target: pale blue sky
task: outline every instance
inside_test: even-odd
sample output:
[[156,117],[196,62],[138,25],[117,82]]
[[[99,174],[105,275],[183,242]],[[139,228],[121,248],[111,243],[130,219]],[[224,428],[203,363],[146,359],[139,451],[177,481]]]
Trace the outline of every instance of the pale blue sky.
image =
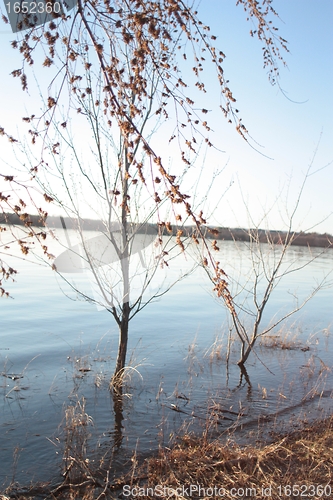
[[[207,208],[213,210],[214,204],[229,183],[234,182],[209,222],[227,226],[248,226],[260,221],[263,213],[270,208],[280,193],[280,199],[261,226],[268,225],[276,229],[283,229],[294,202],[321,134],[321,140],[312,171],[320,169],[333,160],[333,126],[332,122],[333,102],[332,90],[333,76],[333,2],[329,0],[276,0],[272,3],[282,20],[276,19],[276,24],[282,37],[288,40],[290,53],[284,55],[289,68],[281,68],[280,84],[286,96],[276,86],[272,87],[263,68],[260,42],[248,35],[252,25],[247,22],[241,6],[237,7],[232,0],[201,0],[199,10],[202,20],[211,26],[211,33],[217,36],[216,46],[227,55],[224,68],[243,120],[253,138],[260,146],[256,146],[262,155],[243,141],[232,126],[227,124],[218,108],[219,102],[218,87],[213,85],[214,73],[207,71],[209,93],[203,96],[198,108],[204,107],[210,110],[208,117],[214,130],[212,141],[226,153],[221,154],[210,150],[207,155],[204,166],[207,175],[218,167],[228,164],[211,194]],[[26,114],[24,108],[32,108],[35,97],[28,97],[20,91],[19,79],[14,80],[8,73],[20,66],[19,53],[10,48],[9,43],[15,37],[1,21],[0,29],[2,46],[0,56],[1,71],[0,88],[2,99],[0,105],[0,124],[14,135],[17,127],[20,129],[21,117]],[[308,179],[296,221],[295,229],[309,229],[333,211],[333,164]],[[0,170],[9,172],[1,159],[9,158],[10,154],[6,141],[2,138],[0,144]],[[316,231],[333,233],[333,217],[316,227]],[[243,199],[248,203],[252,221],[248,219]]]
[[[261,48],[259,41],[248,36],[251,25],[247,22],[241,6],[236,8],[233,2],[210,0],[201,2],[201,15],[211,27],[211,32],[219,36],[217,42],[226,54],[225,70],[245,124],[253,138],[264,147],[257,149],[274,160],[269,160],[252,150],[221,121],[219,145],[230,159],[228,169],[239,181],[245,196],[253,209],[255,222],[259,217],[259,202],[268,207],[277,194],[288,182],[288,177],[292,176],[289,198],[291,202],[297,193],[322,131],[321,143],[313,167],[313,172],[333,160],[333,124],[332,120],[333,104],[332,88],[333,80],[333,4],[330,0],[317,2],[308,0],[274,1],[273,5],[282,19],[276,19],[276,24],[282,37],[288,40],[290,53],[284,55],[289,68],[281,67],[280,85],[288,98],[295,102],[289,101],[276,86],[271,86],[262,67]],[[333,210],[333,165],[312,176],[306,187],[298,220],[302,230],[306,229],[323,218]],[[246,223],[235,183],[228,196],[219,223],[229,226],[230,214],[227,207],[232,209],[241,225]],[[317,230],[333,232],[333,222],[331,218]],[[281,228],[279,217],[274,214],[271,224]],[[210,109],[214,109],[213,101]]]

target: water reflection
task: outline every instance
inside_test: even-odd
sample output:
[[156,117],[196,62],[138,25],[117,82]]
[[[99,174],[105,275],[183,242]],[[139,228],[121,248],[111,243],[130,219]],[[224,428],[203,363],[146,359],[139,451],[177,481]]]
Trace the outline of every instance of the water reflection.
[[123,410],[123,400],[124,396],[123,391],[124,393],[123,383],[121,382],[117,384],[117,387],[112,389],[112,393],[114,416],[115,420],[114,427],[113,450],[120,450],[124,438],[123,433],[124,428],[123,423],[124,419]]

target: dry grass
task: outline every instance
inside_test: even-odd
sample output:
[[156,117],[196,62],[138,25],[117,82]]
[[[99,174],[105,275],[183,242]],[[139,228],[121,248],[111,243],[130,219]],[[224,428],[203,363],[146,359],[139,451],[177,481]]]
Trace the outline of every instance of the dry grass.
[[[294,498],[302,497],[290,494],[289,485],[300,488],[306,498],[333,498],[329,488],[333,488],[333,416],[326,420],[314,423],[300,431],[282,436],[277,436],[273,443],[258,447],[250,445],[241,447],[231,440],[224,444],[217,439],[209,439],[207,432],[201,437],[190,435],[184,436],[170,448],[161,448],[157,456],[148,458],[140,464],[136,456],[132,459],[133,466],[129,473],[110,482],[108,471],[102,479],[100,473],[86,473],[74,483],[66,479],[64,483],[51,491],[45,485],[44,494],[40,497],[41,487],[22,492],[6,491],[8,498],[35,498],[71,500],[78,499],[86,500],[128,498],[154,499],[185,498],[192,493],[192,498],[219,498],[218,493],[213,494],[220,489],[220,496],[225,499],[246,498],[267,499]],[[311,488],[329,485],[326,490],[327,495],[319,488],[317,492]],[[133,492],[133,496],[123,494],[129,491]],[[0,495],[0,500],[7,498]],[[200,487],[201,492],[194,490]]]
[[260,342],[260,346],[267,348],[286,350],[296,350],[309,351],[310,347],[301,343],[299,339],[297,338],[297,334],[292,334],[288,332],[284,334],[274,335],[267,335],[262,338]]
[[65,423],[64,427],[65,435],[65,443],[63,459],[65,471],[63,475],[68,478],[71,482],[79,480],[83,474],[88,477],[90,476],[89,467],[88,469],[89,460],[87,457],[87,443],[90,436],[89,430],[89,426],[94,424],[91,418],[86,412],[85,409],[86,402],[85,398],[82,398],[74,404],[67,407],[65,411]]
[[217,362],[222,361],[226,359],[226,350],[225,348],[224,339],[222,338],[218,335],[216,335],[215,340],[211,346],[207,350],[204,354],[204,357],[209,359],[210,363],[217,361]]
[[[210,441],[206,437],[198,438],[186,436],[175,446],[169,450],[161,450],[159,457],[148,460],[146,465],[147,477],[144,487],[159,485],[163,485],[180,493],[183,487],[190,487],[190,485],[200,485],[203,495],[205,489],[207,497],[212,496],[210,488],[224,488],[224,498],[235,498],[235,489],[240,490],[237,496],[246,498],[254,495],[252,488],[256,491],[255,498],[260,499],[269,496],[261,489],[271,488],[271,498],[288,498],[283,495],[283,487],[289,485],[302,485],[305,492],[307,486],[332,485],[333,494],[333,417],[323,422],[319,422],[296,433],[279,437],[274,443],[258,448],[253,446],[239,447],[234,441],[222,445],[218,440]],[[151,496],[144,496],[141,498],[154,498]],[[242,489],[246,495],[240,495]],[[320,496],[312,495],[312,499]],[[168,498],[163,495],[159,498]],[[326,497],[331,498],[332,494]]]
[[[238,445],[235,427],[232,436],[216,438],[216,424],[218,420],[227,418],[220,407],[215,403],[205,408],[206,428],[200,437],[183,430],[183,436],[169,443],[169,447],[161,447],[158,452],[144,459],[135,453],[123,471],[117,475],[112,463],[111,443],[110,450],[103,449],[104,456],[92,460],[88,446],[93,422],[86,409],[85,398],[73,399],[74,403],[66,408],[63,423],[63,482],[59,484],[35,484],[23,489],[14,483],[0,496],[0,500],[18,499],[25,500],[94,500],[128,498],[153,499],[205,499],[212,498],[237,499],[254,498],[259,499],[322,498],[327,500],[333,498],[333,415],[328,419],[305,426],[302,430],[284,435],[275,435],[273,442],[265,445],[251,444],[244,446]],[[270,336],[266,341],[273,344],[265,347],[279,347],[283,349],[301,348],[296,337],[284,336],[276,337]],[[194,342],[189,350],[188,361],[192,372],[198,368]],[[306,379],[314,375],[313,355],[305,366],[300,376]],[[213,347],[212,359],[216,361],[220,343],[216,342]],[[133,366],[124,374],[128,377],[139,374]],[[188,398],[176,389],[174,396],[181,399]],[[322,362],[320,377],[329,369]],[[263,400],[267,398],[267,389],[261,386]],[[298,495],[289,488],[298,485],[300,490]],[[129,394],[120,394],[120,401]]]

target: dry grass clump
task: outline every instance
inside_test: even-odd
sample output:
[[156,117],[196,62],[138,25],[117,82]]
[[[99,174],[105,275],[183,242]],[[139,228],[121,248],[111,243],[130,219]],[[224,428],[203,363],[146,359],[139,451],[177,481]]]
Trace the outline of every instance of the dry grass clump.
[[[89,477],[84,473],[76,484],[65,480],[63,484],[52,490],[45,488],[43,497],[33,494],[33,488],[23,496],[17,492],[4,492],[10,497],[0,496],[0,500],[10,498],[36,498],[64,500],[94,500],[128,498],[152,499],[217,498],[232,499],[239,498],[274,499],[303,497],[318,499],[328,499],[332,497],[333,489],[333,416],[326,420],[314,423],[299,431],[282,436],[277,436],[273,443],[258,447],[251,445],[241,447],[231,440],[224,444],[217,439],[210,439],[206,433],[201,437],[186,435],[170,448],[161,448],[157,456],[148,458],[141,464],[136,456],[132,459],[133,466],[130,472],[114,480],[109,480],[109,470],[103,480],[99,471]],[[298,488],[303,495],[292,494],[290,487]]]
[[304,345],[298,340],[296,334],[291,337],[288,333],[284,335],[270,335],[264,336],[260,342],[260,346],[267,348],[273,348],[284,350],[297,350],[308,351],[311,347]]
[[[284,485],[302,485],[304,493],[307,486],[332,485],[333,494],[333,417],[326,421],[314,424],[296,433],[281,437],[271,444],[258,448],[252,446],[240,447],[232,441],[224,445],[217,440],[209,442],[206,437],[198,439],[192,436],[186,436],[171,449],[162,450],[159,457],[149,459],[146,464],[147,476],[145,483],[138,483],[141,488],[153,488],[157,485],[165,486],[165,492],[169,494],[172,489],[179,495],[185,487],[190,491],[190,485],[200,485],[203,499],[206,489],[206,497],[212,497],[212,487],[223,488],[223,498],[235,498],[235,488],[239,491],[238,497],[249,498],[254,496],[258,499],[267,498],[268,491],[262,489],[271,488],[271,498],[284,498]],[[139,498],[155,498],[148,494]],[[158,498],[169,498],[161,494]],[[241,495],[243,489],[245,494]]]

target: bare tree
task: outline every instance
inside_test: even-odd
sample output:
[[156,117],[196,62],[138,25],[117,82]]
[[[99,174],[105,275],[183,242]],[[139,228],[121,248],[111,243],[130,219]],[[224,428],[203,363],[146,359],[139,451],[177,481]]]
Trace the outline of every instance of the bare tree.
[[[58,144],[56,154],[53,149],[53,141],[44,143],[44,148],[49,148],[49,153],[43,153],[49,170],[35,172],[34,181],[38,190],[44,193],[47,200],[60,209],[62,226],[65,231],[65,241],[60,241],[63,252],[50,263],[78,295],[111,313],[119,328],[119,346],[112,386],[122,388],[120,382],[125,370],[129,327],[131,319],[151,302],[166,293],[173,285],[192,271],[197,264],[187,265],[187,270],[170,280],[161,269],[166,269],[173,258],[181,253],[185,255],[188,244],[193,241],[192,234],[193,228],[173,229],[170,221],[173,216],[166,204],[167,198],[163,197],[162,186],[156,188],[154,201],[147,194],[148,182],[139,182],[149,172],[151,165],[138,143],[134,151],[135,158],[129,160],[128,146],[121,133],[115,139],[107,125],[105,116],[89,99],[81,101],[82,113],[86,118],[86,129],[81,124],[80,139],[87,133],[92,134],[93,138],[87,148],[77,142],[75,135],[75,121],[57,130]],[[17,158],[30,171],[36,160],[33,156],[33,149],[27,145],[22,145],[21,155],[17,153]],[[76,283],[75,276],[88,272],[94,291],[85,289]],[[149,106],[142,121],[141,130],[147,125],[151,111]],[[192,202],[204,207],[202,201],[195,198],[195,185],[192,190]],[[141,165],[140,169],[134,169],[132,164],[134,159]],[[86,220],[88,215],[94,219],[90,228]],[[161,222],[161,211],[164,217],[170,217],[169,221]],[[46,220],[46,233],[53,231]],[[72,231],[68,234],[67,229],[74,229],[76,234]],[[185,169],[180,179],[187,175]],[[186,214],[182,222],[186,224]]]
[[[162,183],[175,212],[182,206],[187,215],[191,217],[199,233],[205,220],[203,214],[194,212],[187,194],[183,192],[178,182],[179,173],[173,174],[164,166],[161,154],[149,144],[149,130],[140,128],[147,109],[151,107],[152,114],[163,116],[163,120],[173,120],[171,140],[176,139],[179,145],[180,159],[187,168],[191,165],[191,154],[194,154],[198,138],[211,145],[209,134],[210,129],[206,109],[195,102],[191,95],[198,91],[205,93],[204,70],[209,61],[216,69],[218,82],[220,86],[221,109],[226,118],[235,123],[237,131],[246,140],[247,131],[238,115],[233,94],[229,87],[223,71],[224,53],[214,47],[215,36],[209,34],[209,27],[203,24],[194,8],[182,0],[136,1],[121,0],[85,2],[80,0],[70,16],[53,11],[54,19],[42,26],[35,26],[33,16],[26,14],[18,29],[26,29],[12,44],[13,48],[21,51],[23,58],[22,66],[11,73],[21,79],[23,90],[28,90],[28,67],[40,64],[43,56],[44,74],[56,68],[49,78],[50,85],[41,91],[49,109],[41,114],[33,114],[22,119],[29,124],[29,133],[34,144],[39,143],[41,148],[40,160],[33,168],[33,173],[47,167],[43,158],[45,137],[52,137],[52,125],[57,122],[57,111],[63,104],[68,111],[68,116],[62,123],[63,128],[75,113],[82,114],[81,102],[88,99],[95,108],[101,108],[107,119],[108,128],[117,126],[123,138],[131,168],[141,171],[141,165],[136,159],[135,151],[139,143],[151,160],[149,177],[153,188],[150,193],[152,200],[156,198],[156,186],[158,182]],[[241,4],[255,28],[250,35],[256,34],[263,45],[264,66],[268,68],[271,82],[276,83],[278,79],[278,59],[282,59],[280,49],[287,50],[285,39],[277,35],[272,19],[276,14],[269,1],[257,2],[243,0],[236,3]],[[193,80],[185,82],[180,68],[186,65],[193,70]],[[218,279],[224,274],[212,257],[209,261]],[[151,90],[153,83],[151,77],[152,69],[156,83],[153,96]],[[102,91],[97,83],[101,77],[103,81]],[[53,151],[55,155],[58,145],[55,141]]]
[[[244,230],[243,241],[239,250],[250,261],[245,276],[239,268],[237,278],[236,269],[230,281],[234,309],[230,308],[233,329],[240,341],[241,349],[238,365],[243,369],[249,356],[254,349],[256,342],[304,307],[322,288],[333,285],[328,275],[318,282],[308,294],[300,300],[294,295],[294,306],[287,311],[275,315],[267,326],[263,326],[263,318],[268,304],[272,302],[272,294],[286,276],[296,273],[310,264],[325,252],[333,246],[333,237],[328,237],[324,248],[317,252],[310,251],[308,260],[304,263],[298,263],[297,258],[290,258],[291,246],[298,243],[303,235],[295,231],[296,217],[306,185],[310,177],[320,170],[329,166],[332,162],[314,171],[314,162],[318,148],[319,142],[305,175],[292,209],[288,212],[287,201],[285,206],[287,219],[287,224],[284,231],[272,231],[260,228],[267,224],[268,214],[272,208],[266,212],[259,223],[255,223],[246,200],[243,198],[244,205],[247,211],[249,224],[252,229]],[[210,274],[211,281],[215,282],[215,278]],[[235,240],[235,249],[240,244]],[[313,231],[314,227],[308,228],[308,231]],[[329,213],[325,220],[333,214]]]
[[[218,295],[222,297],[233,316],[237,318],[225,273],[211,251],[216,248],[216,241],[211,245],[206,239],[203,227],[206,222],[202,209],[196,207],[182,186],[183,171],[191,168],[201,140],[212,148],[207,108],[195,102],[198,92],[205,93],[204,69],[209,63],[215,67],[217,81],[220,87],[220,109],[227,120],[234,124],[238,133],[248,141],[248,133],[235,106],[236,101],[225,77],[223,67],[225,53],[214,46],[216,38],[202,22],[193,6],[182,0],[103,0],[79,1],[68,17],[62,10],[49,13],[53,18],[40,27],[40,21],[27,13],[17,22],[18,38],[12,42],[12,47],[20,51],[23,57],[22,66],[11,73],[21,80],[23,90],[27,92],[29,67],[44,66],[43,73],[51,72],[46,88],[40,83],[41,101],[48,104],[42,112],[23,117],[36,152],[33,156],[36,160],[30,168],[31,175],[44,187],[41,176],[52,178],[48,156],[57,157],[63,147],[58,132],[61,127],[64,131],[72,122],[79,130],[81,119],[90,121],[93,142],[97,145],[94,169],[101,174],[100,183],[95,184],[82,168],[81,173],[97,196],[105,201],[108,207],[107,233],[122,266],[123,297],[128,296],[129,282],[127,267],[130,251],[128,243],[133,236],[130,221],[133,204],[132,191],[138,181],[152,202],[158,226],[176,234],[176,241],[180,249],[184,250],[182,223],[188,218],[195,226],[194,241],[201,239],[205,254],[203,261],[210,268]],[[256,34],[263,45],[264,67],[268,68],[271,83],[278,83],[278,60],[283,61],[280,50],[287,50],[286,41],[276,33],[272,20],[276,14],[270,1],[239,0],[255,29],[250,34]],[[117,364],[118,372],[124,367],[127,341],[126,325],[131,314],[129,302],[123,300],[120,317],[109,305],[120,325],[120,353]],[[150,142],[150,138],[155,126],[154,118],[162,117],[165,122],[170,122],[172,131],[160,150]],[[102,138],[118,137],[118,164],[112,163],[112,182],[108,163],[103,155]],[[183,166],[172,173],[162,159],[165,149],[177,142],[178,157]],[[121,244],[114,240],[110,207],[116,203],[118,208],[117,222],[120,228]],[[61,193],[45,189],[44,196],[46,201],[61,200]],[[186,81],[181,71],[183,67],[191,70],[193,77]],[[69,201],[74,196],[62,178]],[[169,204],[168,210],[159,209],[166,199]],[[89,261],[89,250],[85,255]]]

